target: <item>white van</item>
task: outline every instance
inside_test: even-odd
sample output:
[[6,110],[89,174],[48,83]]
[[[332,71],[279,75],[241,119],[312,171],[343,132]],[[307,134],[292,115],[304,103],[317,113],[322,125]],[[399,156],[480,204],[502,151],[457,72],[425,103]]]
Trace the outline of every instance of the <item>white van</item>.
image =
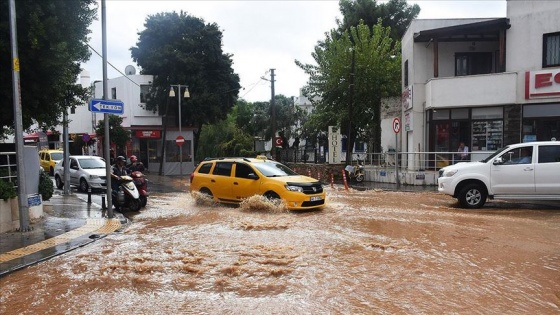
[[485,203],[487,198],[497,199],[547,200],[560,200],[560,141],[551,141],[549,142],[531,142],[509,145],[481,161],[475,162],[460,163],[444,167],[439,171],[438,186],[438,191],[456,197],[464,208],[481,208]]

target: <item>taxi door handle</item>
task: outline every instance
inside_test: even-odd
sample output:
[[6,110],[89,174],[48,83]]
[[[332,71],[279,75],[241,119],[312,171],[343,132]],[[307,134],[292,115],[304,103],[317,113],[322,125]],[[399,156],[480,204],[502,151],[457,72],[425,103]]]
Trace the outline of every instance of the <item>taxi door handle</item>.
[[211,179],[211,182],[215,183],[215,180],[213,179]]
[[232,184],[237,185],[238,185],[238,182],[235,182]]

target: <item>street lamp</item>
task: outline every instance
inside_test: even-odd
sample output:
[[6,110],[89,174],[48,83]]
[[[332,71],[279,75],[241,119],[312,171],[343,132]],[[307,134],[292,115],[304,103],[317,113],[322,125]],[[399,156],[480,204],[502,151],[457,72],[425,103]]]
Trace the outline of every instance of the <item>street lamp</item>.
[[[181,104],[181,100],[183,97],[185,98],[190,98],[190,94],[187,85],[171,85],[170,91],[169,93],[169,97],[175,97],[175,94],[174,87],[178,87],[178,91],[179,95],[181,92],[181,88],[186,88],[182,97],[178,97],[178,103],[179,125],[179,135],[183,136],[182,135],[182,125]],[[182,148],[183,144],[179,144],[180,162],[180,173],[181,177],[183,175],[182,168],[182,159],[183,155],[182,152]]]

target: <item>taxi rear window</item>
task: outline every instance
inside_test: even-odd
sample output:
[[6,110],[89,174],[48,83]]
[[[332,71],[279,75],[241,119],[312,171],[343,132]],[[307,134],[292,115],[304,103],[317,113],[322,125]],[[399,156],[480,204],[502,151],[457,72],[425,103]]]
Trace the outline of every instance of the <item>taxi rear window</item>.
[[198,171],[198,173],[209,174],[211,169],[212,163],[204,163],[206,164],[202,164]]

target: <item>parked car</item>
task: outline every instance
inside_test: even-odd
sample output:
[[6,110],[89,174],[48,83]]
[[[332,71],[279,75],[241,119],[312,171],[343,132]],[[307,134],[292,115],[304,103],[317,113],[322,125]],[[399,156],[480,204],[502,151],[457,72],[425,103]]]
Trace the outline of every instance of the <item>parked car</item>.
[[197,191],[211,196],[217,201],[225,203],[239,203],[244,199],[256,195],[261,195],[273,199],[281,199],[285,201],[289,210],[303,210],[323,207],[325,203],[325,194],[322,184],[315,179],[305,176],[299,175],[284,165],[275,161],[258,158],[225,158],[221,159],[209,160],[200,163],[190,177],[191,191]]
[[59,150],[41,150],[40,152],[39,150],[40,165],[43,169],[44,171],[50,173],[48,174],[52,176],[54,175],[54,171],[55,165],[63,159],[63,151]]
[[[69,161],[70,165],[69,170],[70,180],[70,184],[78,187],[80,191],[87,192],[89,187],[93,189],[106,189],[106,166],[105,161],[103,158],[95,156],[89,156],[69,156]],[[64,161],[62,161],[55,166],[54,175],[57,188],[62,189],[64,185]]]
[[560,142],[556,141],[548,142],[533,142],[514,144],[501,149],[482,161],[474,162],[460,163],[442,168],[439,172],[438,185],[438,191],[456,197],[464,208],[479,208],[483,206],[488,198],[495,199],[548,200],[560,200],[560,149]]

